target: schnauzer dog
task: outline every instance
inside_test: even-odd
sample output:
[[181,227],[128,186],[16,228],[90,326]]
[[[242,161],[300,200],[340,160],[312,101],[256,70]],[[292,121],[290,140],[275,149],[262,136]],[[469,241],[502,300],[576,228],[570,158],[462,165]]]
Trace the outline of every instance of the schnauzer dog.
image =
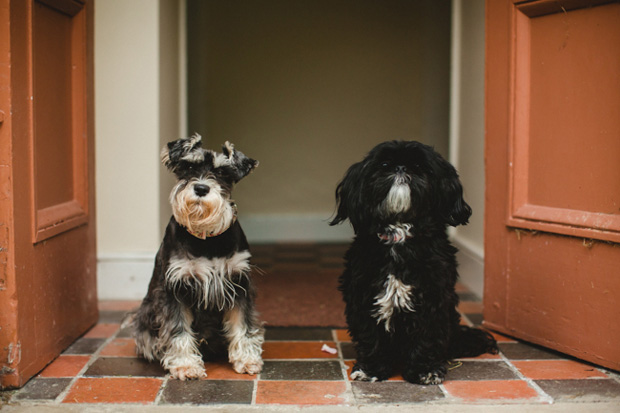
[[147,294],[132,320],[135,332],[137,354],[149,360],[159,360],[172,377],[182,380],[206,377],[203,357],[227,355],[237,373],[258,374],[263,364],[261,357],[264,332],[254,308],[255,291],[250,279],[249,245],[237,219],[237,209],[231,198],[232,186],[251,172],[259,163],[236,150],[228,141],[223,147],[223,154],[203,149],[198,135],[168,143],[161,153],[162,162],[179,179],[170,196],[173,212],[155,260],[154,270]]
[[446,233],[446,227],[467,224],[472,208],[463,200],[462,187],[455,168],[430,147],[415,141],[390,141],[377,145],[362,161],[352,165],[336,189],[337,213],[329,225],[336,225],[348,219],[353,226],[355,238],[345,256],[345,269],[339,280],[339,289],[343,294],[347,324],[357,353],[357,360],[350,378],[365,381],[385,380],[390,377],[397,365],[406,381],[421,384],[440,384],[444,379],[449,361],[455,358],[474,356],[487,352],[497,353],[497,344],[491,335],[481,330],[460,325],[460,316],[456,309],[459,299],[455,291],[457,276],[456,248],[451,245]]

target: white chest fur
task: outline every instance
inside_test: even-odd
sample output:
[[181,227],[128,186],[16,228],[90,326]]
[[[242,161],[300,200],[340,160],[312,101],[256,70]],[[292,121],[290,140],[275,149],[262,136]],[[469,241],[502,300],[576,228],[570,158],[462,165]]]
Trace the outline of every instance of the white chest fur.
[[392,274],[389,274],[384,284],[384,288],[375,298],[374,306],[376,307],[372,315],[379,323],[383,321],[386,331],[391,331],[391,321],[393,316],[396,311],[406,311],[411,312],[415,311],[411,299],[411,292],[413,287],[402,282]]
[[207,258],[203,257],[193,257],[185,254],[171,257],[165,277],[167,283],[173,290],[184,284],[190,287],[197,287],[202,290],[198,292],[199,304],[205,308],[216,308],[220,310],[233,306],[236,292],[238,285],[234,282],[235,276],[248,276],[250,271],[249,259],[251,255],[248,250],[236,252],[230,257]]

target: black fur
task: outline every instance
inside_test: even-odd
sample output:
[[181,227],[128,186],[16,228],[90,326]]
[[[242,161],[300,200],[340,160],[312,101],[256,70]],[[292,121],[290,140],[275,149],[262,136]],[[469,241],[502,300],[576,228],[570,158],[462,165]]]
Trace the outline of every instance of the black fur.
[[[459,300],[455,290],[457,276],[456,248],[450,244],[445,227],[467,224],[472,210],[464,200],[462,187],[455,169],[429,146],[413,141],[391,141],[377,145],[362,161],[351,166],[336,191],[337,213],[330,224],[335,225],[348,219],[354,228],[355,238],[345,257],[345,270],[339,280],[345,304],[348,327],[357,352],[357,360],[352,376],[359,380],[384,380],[391,377],[397,365],[406,381],[424,384],[437,384],[443,381],[449,359],[497,351],[495,340],[486,332],[460,325],[460,316],[456,309]],[[409,201],[398,207],[387,206],[385,200],[397,181],[406,186],[402,193],[409,193]],[[400,305],[388,306],[380,313],[380,298],[391,297],[386,291],[387,285],[400,286],[406,298],[399,301],[394,295],[391,301]]]

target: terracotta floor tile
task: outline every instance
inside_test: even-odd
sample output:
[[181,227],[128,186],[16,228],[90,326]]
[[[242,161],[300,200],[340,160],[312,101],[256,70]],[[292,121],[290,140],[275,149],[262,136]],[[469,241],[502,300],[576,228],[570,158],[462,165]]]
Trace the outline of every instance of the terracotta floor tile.
[[333,331],[337,332],[336,333],[336,339],[340,342],[349,342],[351,341],[351,337],[347,329],[337,329]]
[[501,342],[517,342],[517,340],[511,337],[503,335],[499,333],[491,331],[488,332],[495,338],[498,343]]
[[110,324],[104,323],[106,324],[97,324],[82,337],[87,338],[108,338],[115,334],[120,328],[120,324],[112,323],[114,324]]
[[495,354],[485,353],[475,357],[466,357],[459,359],[462,360],[501,360],[501,356],[499,354]]
[[137,308],[141,305],[141,300],[106,300],[102,301],[99,301],[99,310],[123,311],[129,311]]
[[342,396],[346,391],[346,386],[344,382],[333,382],[323,381],[319,382],[305,381],[259,381],[257,388],[256,404],[276,404],[299,405],[332,405],[343,404],[347,400]]
[[257,379],[257,375],[241,374],[234,371],[231,364],[226,360],[211,362],[205,362],[205,367],[207,374],[207,380],[253,380]]
[[45,368],[39,375],[39,377],[57,378],[68,377],[75,377],[84,367],[90,359],[90,356],[61,355]]
[[538,397],[538,393],[523,380],[499,380],[495,381],[446,381],[443,386],[451,396],[459,398],[468,401],[501,400],[517,400],[534,399]]
[[72,387],[63,402],[66,403],[139,403],[146,404],[153,403],[164,380],[153,378],[79,378]]
[[102,356],[125,357],[136,357],[135,344],[135,340],[131,338],[116,338],[106,345],[99,354]]
[[514,361],[512,362],[523,375],[531,379],[538,380],[555,380],[578,379],[582,379],[594,377],[607,377],[606,375],[590,365],[570,360],[532,360],[528,361]]
[[265,342],[263,346],[263,359],[308,359],[312,358],[321,359],[326,359],[337,358],[339,354],[333,354],[320,350],[324,344],[334,349],[338,348],[334,342],[318,342]]

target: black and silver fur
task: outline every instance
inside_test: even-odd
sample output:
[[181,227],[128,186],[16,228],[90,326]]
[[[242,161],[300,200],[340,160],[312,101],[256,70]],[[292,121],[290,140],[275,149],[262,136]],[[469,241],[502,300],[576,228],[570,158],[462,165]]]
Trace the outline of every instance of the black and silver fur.
[[456,248],[451,245],[446,233],[447,226],[466,225],[472,210],[463,198],[463,191],[455,168],[429,146],[413,141],[389,141],[378,145],[361,161],[351,166],[336,190],[337,214],[330,224],[335,225],[348,219],[354,228],[355,238],[345,256],[345,269],[339,280],[346,307],[346,320],[357,354],[357,360],[351,375],[354,380],[374,381],[388,379],[397,368],[408,382],[423,384],[439,384],[444,380],[448,362],[454,358],[474,356],[487,352],[497,352],[497,344],[491,335],[481,330],[460,325],[460,316],[456,309],[459,300],[455,290],[457,276]]
[[227,355],[236,373],[258,374],[263,364],[261,356],[264,332],[254,307],[255,291],[250,278],[249,245],[236,217],[236,207],[231,198],[232,187],[257,166],[258,162],[235,150],[232,144],[226,142],[221,153],[203,149],[199,135],[168,143],[161,153],[162,163],[179,179],[170,196],[173,212],[155,260],[155,266],[147,294],[133,319],[137,354],[149,360],[159,360],[172,377],[183,380],[206,377],[203,357]]

